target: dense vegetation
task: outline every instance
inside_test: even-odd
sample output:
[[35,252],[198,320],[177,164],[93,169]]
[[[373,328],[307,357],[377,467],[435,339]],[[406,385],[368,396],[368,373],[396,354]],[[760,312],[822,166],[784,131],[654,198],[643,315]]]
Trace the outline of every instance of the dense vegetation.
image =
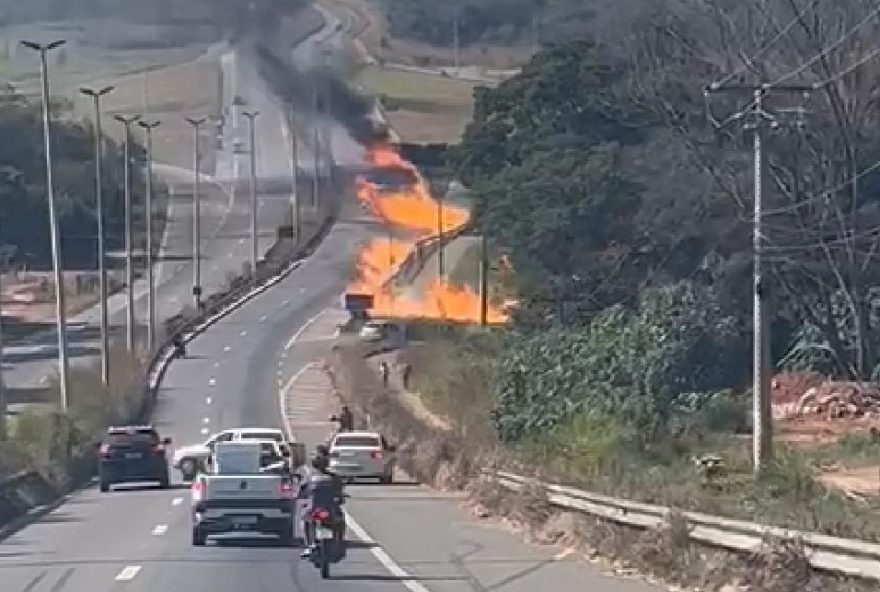
[[[14,247],[13,262],[31,268],[47,268],[51,260],[41,113],[41,104],[29,102],[13,92],[0,93],[0,136],[14,140],[0,143],[0,244]],[[53,140],[54,178],[62,236],[63,257],[67,268],[93,268],[96,264],[97,223],[94,194],[94,138],[91,129],[76,123],[61,120],[53,122]],[[123,220],[124,212],[121,148],[109,141],[106,145],[104,175],[104,200],[108,249],[119,249],[123,243]],[[133,173],[134,224],[136,228],[143,228],[143,182],[142,167],[134,166]],[[142,162],[142,152],[136,151],[135,158]],[[56,113],[64,110],[64,104],[56,106]]]
[[[675,425],[678,410],[718,400],[714,393],[731,388],[743,394],[750,369],[752,272],[751,239],[752,181],[751,136],[739,120],[721,128],[709,124],[749,106],[750,93],[703,97],[704,86],[732,71],[741,82],[763,80],[825,84],[809,95],[770,93],[764,107],[777,124],[767,127],[764,218],[769,274],[762,288],[769,297],[775,362],[851,377],[868,378],[880,369],[876,292],[880,282],[876,262],[878,217],[876,159],[878,75],[863,49],[876,43],[876,32],[857,29],[839,42],[840,32],[852,30],[870,9],[861,2],[798,9],[787,1],[729,3],[674,0],[659,2],[629,2],[642,8],[582,29],[583,39],[546,47],[519,75],[496,88],[477,92],[475,116],[453,158],[462,178],[477,190],[479,217],[493,245],[511,255],[521,304],[513,324],[516,335],[502,352],[496,384],[496,426],[504,439],[515,440],[553,428],[582,414],[625,410],[615,417],[648,436]],[[804,118],[790,108],[806,109]]]
[[411,38],[441,46],[452,46],[454,37],[454,22],[457,10],[459,18],[459,39],[462,46],[493,43],[513,44],[533,41],[536,37],[540,38],[544,30],[552,31],[553,36],[573,34],[594,8],[585,6],[580,0],[458,0],[451,2],[433,2],[429,0],[386,0],[386,13],[392,36]]

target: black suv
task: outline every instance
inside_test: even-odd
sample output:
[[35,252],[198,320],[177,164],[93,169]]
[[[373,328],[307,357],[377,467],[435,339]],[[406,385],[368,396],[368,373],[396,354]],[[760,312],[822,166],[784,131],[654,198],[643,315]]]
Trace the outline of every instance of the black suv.
[[169,472],[165,448],[172,443],[170,438],[161,439],[156,429],[151,426],[122,426],[109,428],[105,440],[100,445],[99,451],[100,461],[100,490],[105,493],[113,485],[118,483],[156,481],[163,488],[169,487]]

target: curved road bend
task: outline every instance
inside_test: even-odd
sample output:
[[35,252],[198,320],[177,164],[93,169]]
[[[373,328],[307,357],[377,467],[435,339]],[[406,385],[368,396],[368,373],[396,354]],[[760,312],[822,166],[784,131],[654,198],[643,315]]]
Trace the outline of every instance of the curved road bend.
[[[411,483],[387,486],[358,485],[349,487],[350,539],[355,541],[346,560],[336,566],[333,580],[322,581],[313,566],[299,560],[295,549],[277,547],[269,540],[241,540],[197,548],[190,545],[189,491],[184,488],[120,490],[102,495],[93,487],[75,494],[62,506],[0,544],[0,586],[3,592],[101,592],[126,590],[141,592],[341,591],[434,592],[500,591],[515,592],[589,590],[593,592],[652,592],[660,589],[639,582],[613,579],[600,575],[593,567],[555,551],[528,547],[517,536],[469,517],[456,498]],[[250,302],[191,343],[191,358],[173,363],[161,390],[155,423],[179,444],[198,441],[217,428],[239,425],[280,425],[279,385],[293,384],[287,413],[296,419],[295,430],[312,445],[330,426],[322,423],[334,403],[295,384],[299,371],[328,352],[339,296],[347,283],[355,250],[370,234],[372,224],[352,205],[309,260],[280,284]],[[375,547],[358,540],[360,534],[378,542]]]

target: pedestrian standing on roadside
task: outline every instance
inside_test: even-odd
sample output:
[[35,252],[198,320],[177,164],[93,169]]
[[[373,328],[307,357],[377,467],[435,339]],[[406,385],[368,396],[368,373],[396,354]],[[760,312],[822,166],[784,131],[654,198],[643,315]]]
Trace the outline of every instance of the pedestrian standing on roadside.
[[401,378],[404,390],[409,390],[409,384],[412,368],[411,363],[405,363],[402,368],[401,373]]
[[390,371],[389,365],[384,360],[380,364],[380,370],[382,381],[384,386],[388,386],[389,377]]

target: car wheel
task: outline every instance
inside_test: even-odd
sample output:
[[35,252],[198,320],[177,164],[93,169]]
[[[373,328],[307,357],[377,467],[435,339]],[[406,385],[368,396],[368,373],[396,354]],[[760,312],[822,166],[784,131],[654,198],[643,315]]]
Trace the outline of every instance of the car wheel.
[[393,483],[393,469],[387,472],[386,474],[382,475],[379,479],[380,484],[388,485]]
[[192,527],[192,546],[205,546],[207,537],[203,530],[197,525]]
[[195,460],[191,459],[185,459],[180,462],[180,470],[183,480],[190,481],[194,479],[196,471],[196,465]]
[[166,473],[160,478],[159,483],[159,487],[163,489],[165,489],[169,488],[170,484],[170,482],[169,475]]
[[108,492],[110,488],[110,483],[107,481],[102,479],[100,482],[99,488],[101,492]]

